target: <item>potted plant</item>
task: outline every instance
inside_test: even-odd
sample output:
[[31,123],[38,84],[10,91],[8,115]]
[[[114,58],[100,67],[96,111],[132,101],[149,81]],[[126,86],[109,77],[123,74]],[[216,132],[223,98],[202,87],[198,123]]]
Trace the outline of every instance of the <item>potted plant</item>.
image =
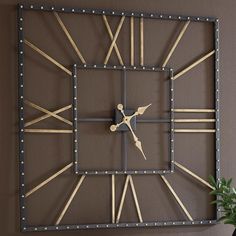
[[232,179],[227,180],[223,177],[220,181],[216,181],[213,176],[210,176],[209,181],[212,186],[215,189],[209,193],[212,195],[215,195],[217,198],[217,200],[212,201],[212,204],[217,204],[221,208],[222,216],[219,220],[224,222],[224,224],[230,224],[234,226],[235,228],[233,235],[234,236],[236,236],[236,189],[231,186],[232,182]]

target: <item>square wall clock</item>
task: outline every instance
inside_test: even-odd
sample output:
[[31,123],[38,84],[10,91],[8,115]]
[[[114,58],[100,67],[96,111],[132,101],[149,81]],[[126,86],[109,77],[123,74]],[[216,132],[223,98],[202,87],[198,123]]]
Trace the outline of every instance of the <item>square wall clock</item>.
[[216,224],[221,208],[209,205],[212,199],[208,192],[213,188],[206,182],[210,174],[220,179],[220,136],[219,113],[219,23],[217,18],[210,17],[190,16],[104,9],[88,9],[73,7],[18,4],[18,77],[19,99],[19,167],[20,227],[23,232],[30,231],[96,229],[107,228],[154,227]]

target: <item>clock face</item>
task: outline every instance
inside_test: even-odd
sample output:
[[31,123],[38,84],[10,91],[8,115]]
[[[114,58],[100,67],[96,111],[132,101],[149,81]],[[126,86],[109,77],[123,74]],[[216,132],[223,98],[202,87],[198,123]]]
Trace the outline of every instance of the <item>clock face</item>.
[[[78,69],[79,80],[78,95],[78,120],[81,121],[78,126],[79,140],[79,146],[77,172],[81,174],[125,174],[130,173],[137,174],[170,172],[173,155],[171,152],[171,124],[171,88],[170,71],[162,71],[158,68],[145,71],[136,69],[111,69],[107,70],[103,69],[92,69]],[[110,129],[111,125],[115,127],[124,120],[123,114],[127,114],[128,117],[133,115],[133,119],[123,124],[115,130]],[[141,108],[141,113],[136,115],[137,110]],[[118,109],[119,105],[122,105],[122,109]],[[151,105],[148,107],[144,106],[147,104]],[[141,145],[141,148],[135,145]]]
[[95,228],[107,228],[215,224],[218,216],[217,210],[209,205],[212,199],[209,195],[210,186],[207,181],[210,174],[219,179],[220,167],[219,107],[219,39],[218,19],[207,17],[180,16],[152,13],[125,12],[105,9],[100,10],[49,6],[19,5],[18,9],[19,55],[19,158],[20,184],[20,214],[22,231],[68,230]]

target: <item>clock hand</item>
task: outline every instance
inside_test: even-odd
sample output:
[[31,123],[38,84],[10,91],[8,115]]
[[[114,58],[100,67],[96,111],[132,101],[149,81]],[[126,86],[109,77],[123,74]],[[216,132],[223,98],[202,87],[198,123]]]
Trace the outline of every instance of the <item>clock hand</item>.
[[137,111],[131,116],[138,115],[143,115],[147,108],[153,104],[149,104],[149,105],[142,107],[138,107]]
[[119,104],[118,103],[117,108],[122,114],[125,119],[127,117],[124,112],[123,107],[123,105],[122,104]]
[[136,147],[139,149],[143,156],[146,161],[146,157],[142,148],[142,144],[141,143],[135,134],[129,122],[125,122],[128,127],[130,130],[133,136],[135,143]]
[[121,124],[125,123],[127,125],[131,132],[133,136],[135,143],[136,147],[140,150],[145,160],[146,160],[146,157],[143,151],[141,142],[139,141],[132,128],[130,123],[131,119],[135,116],[144,114],[144,113],[148,107],[152,105],[153,104],[150,104],[146,106],[142,107],[138,107],[137,111],[132,115],[128,116],[126,116],[123,109],[123,105],[118,103],[117,108],[122,114],[124,118],[122,122],[116,125],[111,125],[110,128],[111,131],[115,131]]
[[118,124],[114,125],[112,125],[110,126],[110,130],[113,132],[117,130],[116,129],[122,124],[126,122],[123,121]]

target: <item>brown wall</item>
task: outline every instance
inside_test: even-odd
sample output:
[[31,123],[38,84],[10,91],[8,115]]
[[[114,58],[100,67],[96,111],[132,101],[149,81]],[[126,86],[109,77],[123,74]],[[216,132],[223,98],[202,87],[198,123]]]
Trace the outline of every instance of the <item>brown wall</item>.
[[[233,1],[213,1],[208,0],[188,1],[187,0],[165,1],[144,0],[108,1],[103,0],[91,1],[60,0],[58,1],[50,1],[50,4],[54,4],[68,6],[122,9],[139,11],[172,13],[173,14],[212,16],[218,17],[220,21],[220,58],[221,80],[221,133],[222,176],[236,178],[235,170],[236,162],[234,155],[234,117],[236,113],[236,109],[234,105],[234,91],[236,88],[236,84],[233,77],[234,73],[234,63],[236,60],[236,48],[234,47],[236,32],[234,29],[234,13],[236,9],[236,3]],[[5,1],[1,0],[0,6],[1,32],[0,36],[1,46],[0,66],[1,70],[1,100],[1,137],[1,149],[0,181],[1,185],[0,196],[0,235],[19,235],[19,224],[17,188],[18,188],[17,141],[16,131],[17,125],[17,66],[16,47],[17,43],[16,26],[16,5],[19,1]],[[66,235],[70,234],[93,235],[191,235],[230,235],[233,230],[231,226],[217,225],[218,226],[195,227],[182,227],[143,229],[93,230],[74,232],[52,232],[38,233],[41,235]],[[36,1],[22,1],[22,3],[27,2],[36,3]],[[40,1],[43,4],[47,1]],[[183,88],[182,92],[185,92]]]

